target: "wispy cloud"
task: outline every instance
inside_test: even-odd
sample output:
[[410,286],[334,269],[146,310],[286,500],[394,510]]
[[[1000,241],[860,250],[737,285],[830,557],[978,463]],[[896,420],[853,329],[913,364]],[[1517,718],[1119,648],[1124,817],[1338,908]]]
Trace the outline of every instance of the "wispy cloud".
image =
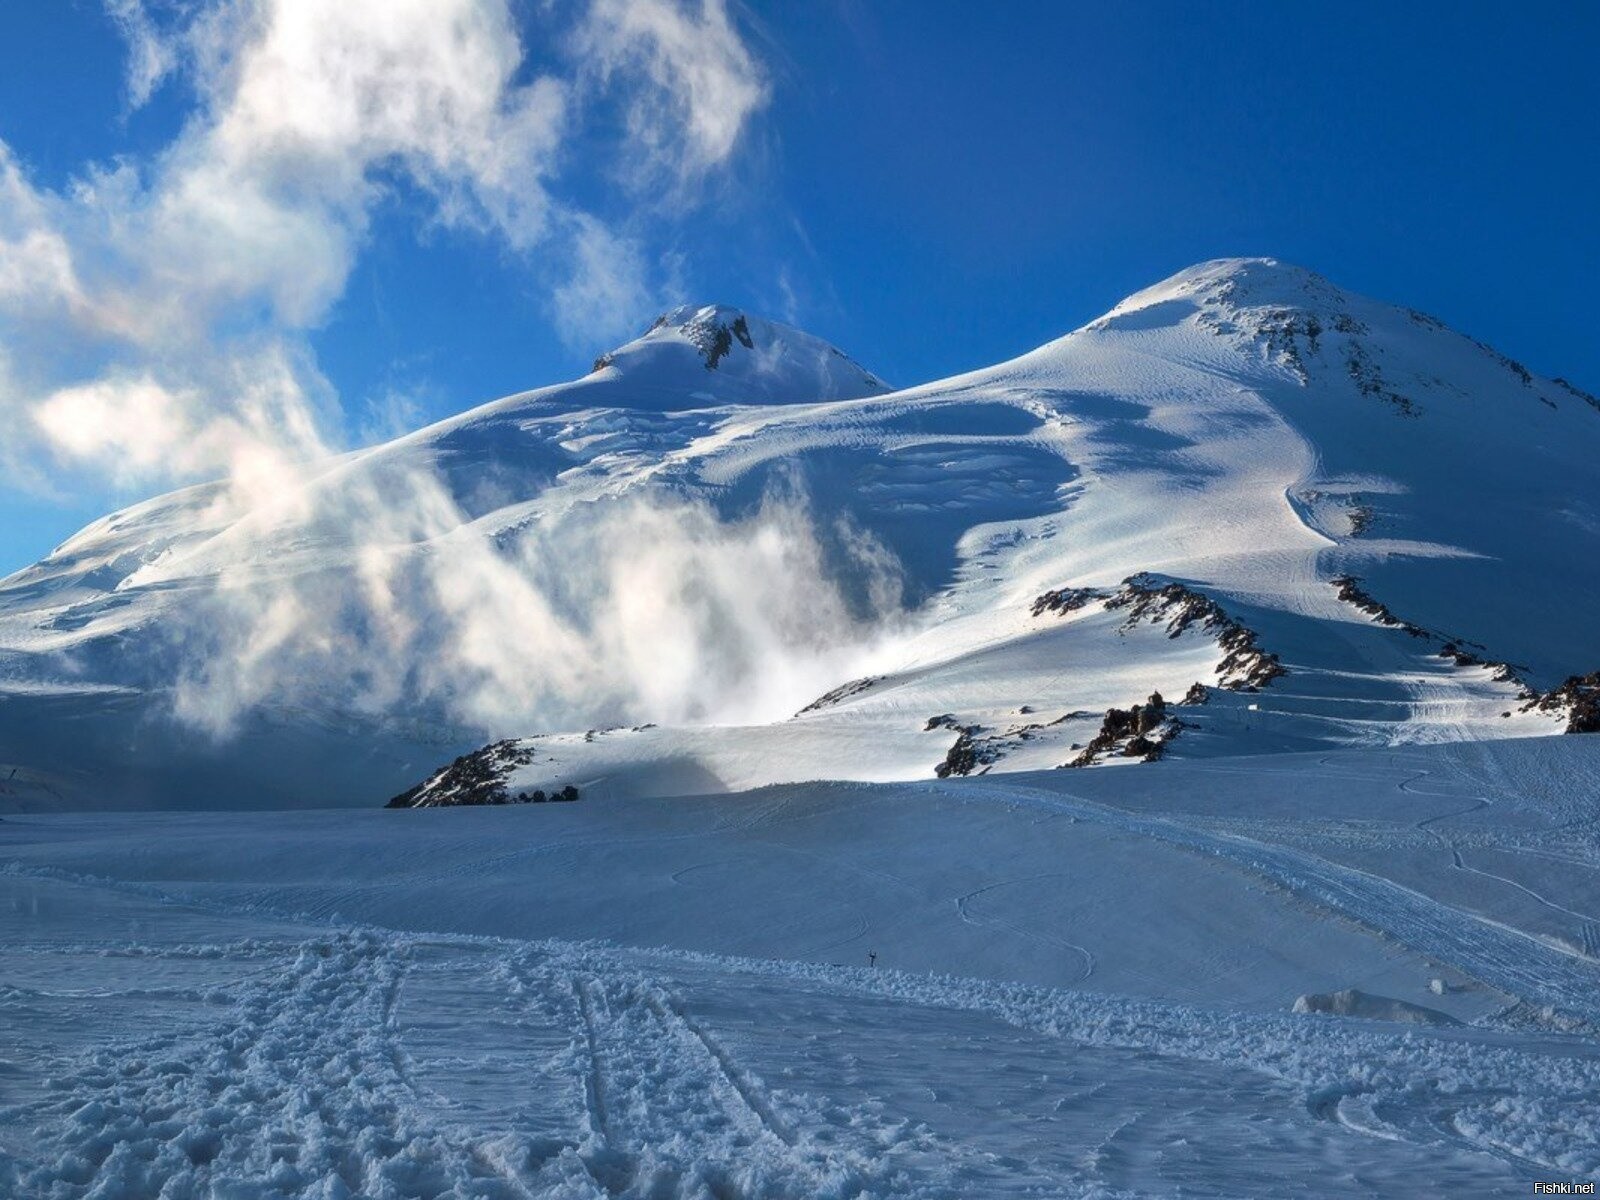
[[106,10],[120,30],[128,47],[129,55],[126,77],[126,92],[130,108],[137,109],[144,105],[159,86],[177,67],[177,55],[172,41],[161,36],[144,0],[105,0]]
[[574,36],[574,47],[590,73],[607,86],[619,88],[634,151],[626,165],[634,182],[644,188],[669,182],[685,188],[731,157],[751,117],[768,103],[770,91],[765,72],[731,22],[724,0],[702,0],[696,5],[664,0],[594,0]]
[[638,330],[634,315],[645,309],[662,307],[662,295],[651,283],[651,270],[639,242],[584,214],[571,220],[569,268],[564,279],[552,290],[551,307],[560,336],[569,347],[580,349],[594,346],[598,340],[610,343]]

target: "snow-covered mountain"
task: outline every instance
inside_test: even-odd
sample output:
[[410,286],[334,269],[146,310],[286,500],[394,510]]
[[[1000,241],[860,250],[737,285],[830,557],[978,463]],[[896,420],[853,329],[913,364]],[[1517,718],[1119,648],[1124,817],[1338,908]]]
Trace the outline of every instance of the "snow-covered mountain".
[[1600,590],[1600,399],[1543,377],[1422,314],[1351,295],[1311,272],[1263,258],[1203,263],[1125,300],[1097,321],[1008,363],[899,392],[818,339],[725,307],[677,308],[578,381],[505,398],[389,443],[313,466],[264,500],[220,483],[190,488],[106,517],[0,587],[0,750],[14,803],[374,803],[424,778],[441,761],[502,738],[427,794],[469,799],[474,778],[517,792],[578,784],[586,794],[705,792],[827,777],[867,780],[1559,733],[1595,725],[1600,643],[1591,600]]

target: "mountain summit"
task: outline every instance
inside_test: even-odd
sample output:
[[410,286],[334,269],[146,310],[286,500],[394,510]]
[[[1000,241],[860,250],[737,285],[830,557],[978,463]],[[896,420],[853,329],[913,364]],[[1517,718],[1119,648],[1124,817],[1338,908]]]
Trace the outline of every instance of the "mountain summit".
[[691,406],[696,403],[790,404],[853,399],[888,392],[890,387],[831,344],[794,328],[724,305],[681,305],[659,316],[642,336],[596,359],[594,377],[621,385],[616,391],[639,397],[631,406]]
[[[173,493],[97,522],[41,563],[0,582],[0,763],[83,763],[83,774],[51,783],[63,804],[110,786],[129,803],[379,802],[418,782],[438,761],[502,739],[426,794],[462,797],[480,784],[518,791],[705,792],[824,777],[878,780],[1562,733],[1600,726],[1600,636],[1590,610],[1600,587],[1600,401],[1417,313],[1347,292],[1314,273],[1266,258],[1201,263],[1123,301],[1098,320],[1012,361],[895,393],[832,346],[788,327],[719,305],[676,308],[579,380],[509,397],[314,471],[269,510],[232,512],[214,487]],[[200,749],[171,714],[239,739]]]

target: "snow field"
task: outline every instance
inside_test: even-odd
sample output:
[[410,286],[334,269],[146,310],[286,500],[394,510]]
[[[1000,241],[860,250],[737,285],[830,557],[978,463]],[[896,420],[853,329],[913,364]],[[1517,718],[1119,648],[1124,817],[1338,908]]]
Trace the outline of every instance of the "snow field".
[[[1445,1195],[1497,1194],[1539,1178],[1600,1172],[1600,1050],[1594,1035],[1600,966],[1582,931],[1600,909],[1592,741],[1566,738],[1174,763],[1170,770],[1050,773],[908,785],[797,785],[741,795],[434,811],[11,817],[0,823],[0,903],[14,931],[0,951],[0,1185],[28,1197],[211,1196],[760,1196],[1259,1195],[1292,1184],[1310,1196],[1390,1195],[1421,1180]],[[1436,1027],[1291,1012],[1296,998],[1355,988],[1456,1019]]]

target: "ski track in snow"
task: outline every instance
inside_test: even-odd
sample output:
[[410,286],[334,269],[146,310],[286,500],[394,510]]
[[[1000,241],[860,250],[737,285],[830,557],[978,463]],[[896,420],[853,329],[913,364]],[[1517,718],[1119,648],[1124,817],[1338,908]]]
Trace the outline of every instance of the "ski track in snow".
[[[908,1011],[972,1013],[1054,1040],[1265,1072],[1301,1088],[1306,1114],[1374,1140],[1433,1153],[1486,1153],[1520,1170],[1560,1170],[1580,1177],[1600,1169],[1600,1062],[1564,1043],[1547,1052],[1451,1037],[1350,1028],[1335,1020],[1237,1014],[995,982],[601,945],[413,935],[356,927],[289,943],[255,940],[212,947],[122,949],[156,964],[186,953],[239,966],[229,1007],[211,1023],[113,1043],[52,1064],[49,1098],[0,1113],[0,1127],[35,1127],[34,1149],[0,1164],[0,1181],[14,1194],[61,1200],[143,1196],[602,1197],[995,1196],[1027,1170],[874,1104],[770,1087],[698,1008],[773,986],[843,1006],[890,1003]],[[407,1052],[406,986],[426,975],[456,977],[464,995],[560,1048],[515,1070],[528,1087],[487,1133],[426,1085],[427,1063]],[[1113,1129],[1090,1156],[1083,1186],[1053,1181],[1048,1195],[1113,1194],[1094,1179],[1094,1164],[1120,1163]],[[46,953],[98,955],[100,947],[53,945]]]
[[1262,842],[1237,833],[1213,834],[1174,821],[1138,815],[1059,792],[1018,787],[988,788],[983,783],[968,781],[959,787],[927,785],[948,795],[975,794],[992,801],[1032,804],[1227,859],[1259,874],[1296,895],[1395,938],[1506,993],[1553,1006],[1595,1025],[1600,1023],[1600,965],[1583,952],[1482,915],[1445,904],[1399,883],[1290,847]]
[[1000,881],[966,893],[956,898],[955,904],[963,920],[972,925],[988,925],[1003,929],[1021,938],[1036,941],[1076,955],[1083,961],[1083,973],[1072,983],[1081,984],[1093,974],[1096,965],[1094,955],[1087,948],[1055,935],[1043,934],[993,916],[987,916],[974,912],[972,902],[980,896],[1001,888],[1045,878],[1061,878],[1057,876],[1031,876],[1021,879]]
[[[210,1029],[123,1043],[63,1065],[52,1086],[63,1095],[24,1111],[0,1111],[8,1124],[23,1118],[38,1125],[43,1161],[31,1165],[0,1157],[0,1184],[39,1197],[201,1196],[206,1195],[429,1197],[639,1197],[948,1196],[971,1151],[943,1146],[924,1129],[800,1096],[784,1102],[736,1059],[663,982],[626,965],[625,956],[595,947],[554,944],[533,947],[350,930],[289,947],[266,969],[242,981],[227,1018]],[[418,952],[459,954],[453,969],[475,969],[487,955],[490,996],[524,1020],[565,1024],[571,1134],[558,1139],[517,1130],[485,1137],[434,1115],[399,1040],[394,1002]],[[927,1179],[920,1181],[898,1163],[913,1158]],[[528,1098],[544,1106],[563,1098],[546,1094]]]

